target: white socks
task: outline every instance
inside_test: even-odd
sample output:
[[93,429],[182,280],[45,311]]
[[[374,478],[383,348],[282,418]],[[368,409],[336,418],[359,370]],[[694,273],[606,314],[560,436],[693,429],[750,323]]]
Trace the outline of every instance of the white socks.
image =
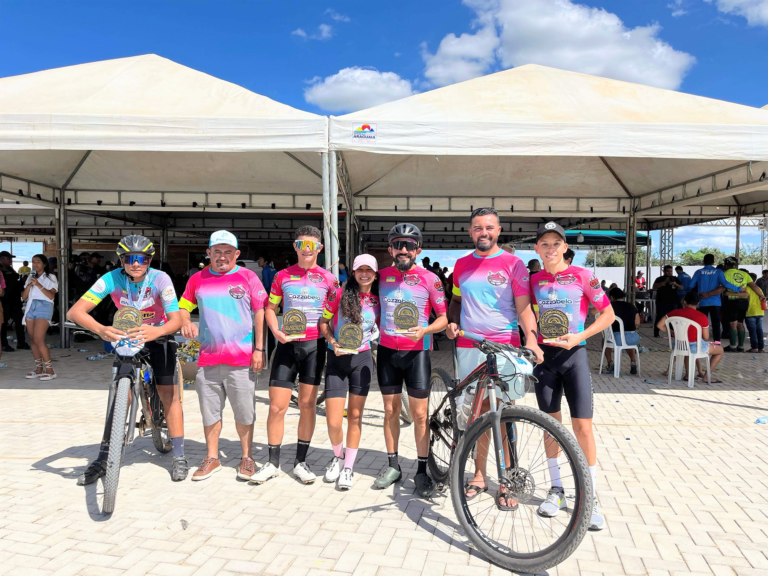
[[551,485],[554,487],[562,488],[562,484],[561,479],[559,466],[557,457],[553,458],[547,458],[548,468],[551,481]]

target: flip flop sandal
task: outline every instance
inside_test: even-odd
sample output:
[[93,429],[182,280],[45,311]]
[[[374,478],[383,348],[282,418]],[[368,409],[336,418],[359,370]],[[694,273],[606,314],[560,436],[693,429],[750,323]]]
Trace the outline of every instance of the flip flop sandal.
[[[481,494],[488,491],[488,486],[483,487],[476,484],[467,483],[464,489],[466,500],[469,501],[475,498]],[[466,493],[470,490],[472,490],[475,492],[471,497]]]
[[[724,382],[720,380],[715,377],[712,377],[711,381],[708,383],[715,384],[719,384]],[[704,379],[703,380],[706,384],[706,380]]]
[[[496,497],[496,503],[498,508],[503,511],[515,511],[519,508],[519,503],[512,498],[507,492],[499,492]],[[510,506],[509,503],[510,501],[514,501],[514,505]],[[506,502],[504,505],[502,501]]]

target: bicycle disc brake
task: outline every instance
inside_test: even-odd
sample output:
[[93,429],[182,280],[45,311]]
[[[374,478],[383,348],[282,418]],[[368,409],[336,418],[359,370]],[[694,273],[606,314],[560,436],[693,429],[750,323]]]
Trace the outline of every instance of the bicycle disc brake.
[[523,468],[518,467],[507,471],[505,477],[501,479],[500,483],[505,486],[513,498],[522,504],[529,504],[533,499],[536,487],[535,481],[529,471]]

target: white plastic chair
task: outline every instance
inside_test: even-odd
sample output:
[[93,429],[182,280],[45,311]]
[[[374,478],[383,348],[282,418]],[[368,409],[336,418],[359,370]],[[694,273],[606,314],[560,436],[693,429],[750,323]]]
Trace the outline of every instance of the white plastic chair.
[[626,340],[623,322],[617,315],[615,319],[619,324],[621,339],[623,345],[619,345],[615,342],[613,329],[611,324],[604,331],[604,340],[599,371],[602,375],[602,369],[605,358],[605,351],[609,346],[613,348],[614,368],[614,378],[620,377],[621,353],[623,350],[634,349],[636,352],[638,375],[640,375],[640,353],[637,345],[626,345]]
[[[670,359],[668,374],[668,384],[672,383],[672,372],[675,360],[678,359],[677,365],[675,369],[675,380],[682,380],[682,374],[685,358],[688,358],[688,387],[693,388],[696,371],[696,359],[706,359],[708,383],[711,384],[710,358],[708,352],[702,352],[702,329],[700,325],[688,319],[680,317],[666,317],[665,323],[672,351]],[[696,332],[697,352],[692,353],[688,339],[688,328],[694,328]],[[673,332],[676,336],[673,339]]]

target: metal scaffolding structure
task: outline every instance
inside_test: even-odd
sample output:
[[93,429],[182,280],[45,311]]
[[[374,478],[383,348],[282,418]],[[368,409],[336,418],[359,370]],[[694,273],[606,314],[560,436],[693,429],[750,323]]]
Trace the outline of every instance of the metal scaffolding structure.
[[674,259],[674,228],[660,230],[660,264],[661,272],[663,275],[663,269],[665,265],[672,264]]

